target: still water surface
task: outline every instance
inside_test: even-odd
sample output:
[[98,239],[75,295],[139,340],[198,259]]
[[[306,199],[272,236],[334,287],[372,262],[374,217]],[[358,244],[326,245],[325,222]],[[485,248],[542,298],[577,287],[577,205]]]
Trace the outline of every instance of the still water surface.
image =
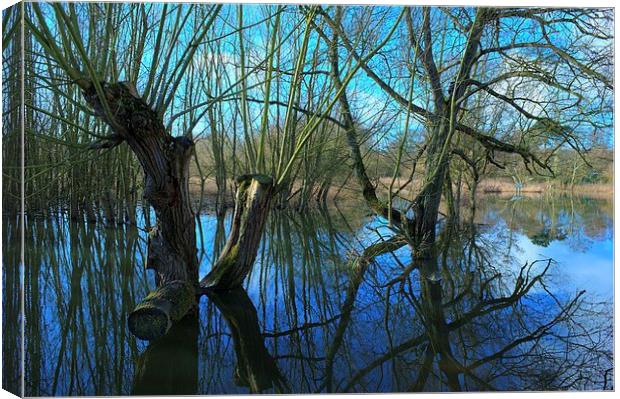
[[[143,226],[105,226],[70,222],[64,217],[29,217],[27,223],[25,330],[26,395],[212,394],[262,392],[352,392],[613,389],[613,233],[612,202],[579,197],[504,198],[484,196],[473,221],[467,217],[458,226],[442,227],[439,259],[421,263],[412,258],[406,246],[366,263],[357,260],[364,248],[393,234],[382,221],[363,214],[362,207],[344,207],[304,213],[278,212],[271,215],[255,267],[244,289],[217,297],[202,296],[197,316],[185,318],[163,339],[150,343],[133,338],[126,326],[127,315],[155,282],[143,268],[146,244]],[[204,213],[198,230],[202,275],[206,274],[224,241],[229,220]],[[11,298],[4,303],[5,385],[17,384],[19,371],[7,371],[7,366],[19,364],[19,323],[10,322],[18,307]],[[18,253],[17,231],[11,218],[4,217],[4,295],[16,292],[14,266]]]

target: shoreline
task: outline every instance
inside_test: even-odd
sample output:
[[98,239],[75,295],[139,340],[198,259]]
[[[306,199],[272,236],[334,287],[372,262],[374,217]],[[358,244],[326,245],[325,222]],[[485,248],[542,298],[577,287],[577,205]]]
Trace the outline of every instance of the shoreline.
[[[529,183],[524,185],[518,193],[513,183],[505,180],[495,179],[486,179],[479,183],[475,194],[480,198],[487,196],[511,197],[512,196],[537,197],[549,195],[554,195],[586,197],[595,199],[612,201],[614,197],[614,189],[613,184],[586,184],[576,185],[572,188],[556,183]],[[363,202],[360,189],[356,186],[355,182],[351,181],[343,186],[334,184],[329,189],[326,198],[326,203],[336,203]],[[215,206],[215,202],[218,196],[218,191],[214,180],[207,179],[204,186],[203,203],[206,207]],[[192,179],[190,183],[190,191],[193,202],[199,203],[201,188],[200,182]],[[377,183],[377,193],[386,198],[390,178],[381,178]],[[419,189],[419,182],[415,181],[405,187],[401,192],[401,196],[406,198]],[[234,206],[233,183],[231,179],[224,199],[227,207]],[[467,187],[464,187],[461,196],[466,198],[469,196]],[[292,197],[290,203],[294,205],[297,197]],[[316,201],[312,200],[307,203],[312,204]]]
[[614,190],[613,183],[580,184],[572,186],[559,183],[546,183],[542,182],[528,183],[524,184],[522,188],[518,191],[512,182],[502,180],[488,179],[480,182],[477,188],[477,194],[490,195],[488,194],[509,195],[542,196],[543,195],[571,195],[601,199],[613,200],[614,196]]

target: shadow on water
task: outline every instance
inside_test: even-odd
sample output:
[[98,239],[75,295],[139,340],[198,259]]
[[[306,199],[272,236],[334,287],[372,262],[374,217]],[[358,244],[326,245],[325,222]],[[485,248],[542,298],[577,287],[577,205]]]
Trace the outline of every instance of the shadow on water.
[[[606,285],[612,280],[612,204],[583,198],[523,198],[516,200],[487,197],[474,216],[459,223],[444,224],[440,230],[438,257],[424,261],[413,259],[409,249],[382,221],[361,215],[357,208],[331,209],[302,214],[279,212],[272,215],[254,268],[244,289],[202,296],[197,312],[177,323],[167,336],[149,343],[135,339],[126,328],[127,313],[154,281],[142,268],[146,237],[140,226],[105,226],[74,223],[59,215],[28,220],[26,262],[26,394],[37,396],[60,395],[196,394],[271,392],[367,392],[613,389],[613,295]],[[198,228],[203,276],[221,248],[230,220],[205,213]],[[5,364],[17,364],[19,353],[10,349],[18,334],[13,301],[4,301]],[[14,222],[5,215],[3,236],[5,271],[3,287],[10,292],[9,263],[17,261]],[[19,377],[6,372],[3,383]]]

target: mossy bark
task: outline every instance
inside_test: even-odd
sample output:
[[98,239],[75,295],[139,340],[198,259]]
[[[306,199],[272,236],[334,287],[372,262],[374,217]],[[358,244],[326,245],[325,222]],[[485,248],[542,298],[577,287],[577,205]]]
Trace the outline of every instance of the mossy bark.
[[174,323],[182,319],[195,305],[195,289],[192,283],[184,281],[177,280],[160,285],[157,289],[148,294],[136,307],[130,314],[128,318],[128,326],[130,331],[137,337],[144,340],[153,340],[161,337],[167,333]]
[[205,288],[226,290],[240,287],[243,281],[250,271],[254,263],[274,192],[273,178],[265,175],[252,174],[254,175],[243,175],[237,179],[238,187],[236,195],[236,202],[230,234],[223,250],[210,273],[202,280],[200,285]]
[[[102,83],[111,113],[106,113],[91,84],[80,82],[86,99],[100,116],[115,130],[108,140],[95,144],[94,148],[109,148],[126,141],[138,158],[145,173],[145,197],[155,210],[157,224],[149,233],[147,262],[145,267],[155,271],[158,288],[152,292],[131,312],[128,321],[130,331],[139,338],[161,342],[174,324],[185,317],[196,306],[197,266],[194,215],[189,202],[188,180],[189,160],[193,152],[193,142],[185,137],[173,138],[167,134],[160,119],[137,94],[132,86],[124,83],[112,84]],[[223,251],[211,272],[201,283],[215,295],[215,290],[239,287],[253,266],[274,191],[273,178],[263,175],[245,175],[237,178],[238,186],[236,204],[231,231]],[[264,362],[269,358],[263,343],[262,350],[257,340],[260,336],[255,310],[247,296],[231,294],[238,302],[227,317],[232,326],[237,326],[236,340],[239,358],[238,378],[240,383],[249,385],[254,392],[273,385],[275,380],[264,373]],[[230,301],[220,298],[219,303],[225,308],[232,306]]]

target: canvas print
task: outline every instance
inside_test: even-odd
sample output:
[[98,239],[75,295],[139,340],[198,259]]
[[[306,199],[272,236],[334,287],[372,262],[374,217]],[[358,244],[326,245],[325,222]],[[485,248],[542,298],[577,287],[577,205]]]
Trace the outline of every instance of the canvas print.
[[2,388],[18,396],[73,396],[535,391],[602,391],[614,389],[613,151],[614,67],[614,8],[561,7],[287,4],[288,3],[20,2],[2,13],[2,366]]

